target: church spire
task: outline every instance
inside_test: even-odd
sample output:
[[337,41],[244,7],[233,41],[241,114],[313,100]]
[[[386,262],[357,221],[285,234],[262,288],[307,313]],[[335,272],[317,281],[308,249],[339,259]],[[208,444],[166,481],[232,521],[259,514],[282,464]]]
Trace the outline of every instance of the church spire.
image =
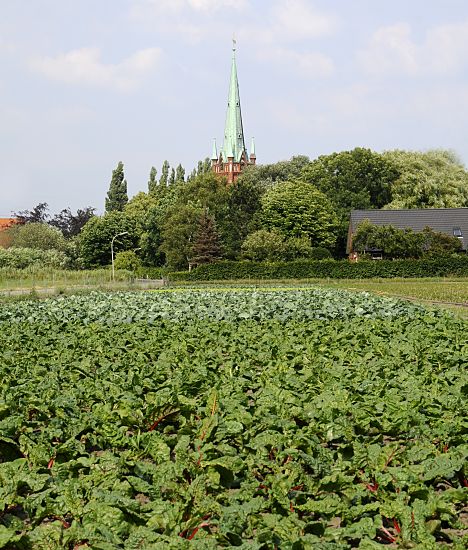
[[225,129],[224,135],[223,152],[223,160],[226,161],[229,157],[233,157],[234,162],[240,162],[242,154],[246,152],[241,112],[239,88],[237,73],[236,60],[235,54],[236,50],[236,41],[233,39],[231,74]]
[[247,166],[256,164],[255,145],[252,144],[251,153],[249,157],[246,149],[243,128],[240,101],[239,86],[237,74],[236,59],[235,55],[236,51],[236,42],[233,38],[231,73],[224,136],[222,147],[218,150],[214,141],[213,146],[211,160],[211,164],[213,172],[219,175],[226,177],[228,184],[234,183],[239,175]]

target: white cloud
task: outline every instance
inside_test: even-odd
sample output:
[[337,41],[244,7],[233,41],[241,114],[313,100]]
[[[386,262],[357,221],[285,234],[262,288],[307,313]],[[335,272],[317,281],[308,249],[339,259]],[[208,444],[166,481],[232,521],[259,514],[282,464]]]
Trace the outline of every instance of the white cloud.
[[176,15],[187,10],[192,10],[196,12],[213,12],[228,8],[235,10],[241,10],[248,6],[248,0],[137,0],[132,7],[131,14],[137,17],[145,17],[149,15],[168,15],[172,14]]
[[467,64],[468,56],[468,21],[456,24],[438,26],[429,30],[423,40],[419,44],[412,38],[412,30],[409,24],[403,23],[380,28],[372,36],[365,50],[358,52],[358,60],[368,73],[379,75],[385,75],[404,74],[412,76],[429,75],[444,75],[457,72]]
[[337,22],[335,17],[320,12],[313,7],[311,1],[301,0],[278,0],[272,11],[273,29],[278,38],[299,39],[305,38],[320,37],[332,33],[336,27]]
[[447,25],[442,25],[434,28],[428,34],[424,52],[429,61],[432,66],[433,70],[444,73],[449,72],[456,72],[468,63],[468,20],[459,24]]
[[187,0],[188,5],[195,10],[206,11],[210,11],[224,8],[243,9],[248,5],[248,0]]
[[395,25],[379,29],[374,33],[367,49],[359,53],[360,61],[369,72],[376,73],[403,72],[412,74],[418,70],[417,53],[417,49],[411,39],[411,29],[409,25],[405,23],[401,23]]
[[267,48],[259,51],[258,56],[259,59],[274,62],[287,70],[308,78],[327,77],[332,75],[335,69],[333,61],[329,57],[317,52],[300,52],[287,48],[276,47],[272,48]]
[[162,54],[162,50],[158,48],[149,48],[138,51],[129,57],[116,64],[107,64],[101,61],[101,51],[97,48],[81,48],[53,57],[36,57],[31,60],[31,67],[36,71],[51,79],[68,83],[111,88],[126,92],[137,89],[145,75],[152,70],[159,64]]

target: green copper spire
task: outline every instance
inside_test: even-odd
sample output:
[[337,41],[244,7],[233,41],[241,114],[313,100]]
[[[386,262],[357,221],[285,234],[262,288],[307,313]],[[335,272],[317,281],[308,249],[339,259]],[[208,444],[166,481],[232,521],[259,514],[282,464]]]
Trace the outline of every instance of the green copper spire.
[[256,157],[255,145],[255,141],[253,137],[252,136],[251,143],[251,147],[250,156],[252,157]]
[[239,161],[242,155],[246,150],[243,130],[240,101],[235,54],[235,40],[233,40],[233,51],[230,86],[229,92],[228,103],[224,136],[224,140],[222,152],[225,163],[229,157],[233,157],[235,162]]
[[213,144],[211,160],[215,160],[215,162],[218,158],[217,147],[216,141],[216,138],[213,139]]

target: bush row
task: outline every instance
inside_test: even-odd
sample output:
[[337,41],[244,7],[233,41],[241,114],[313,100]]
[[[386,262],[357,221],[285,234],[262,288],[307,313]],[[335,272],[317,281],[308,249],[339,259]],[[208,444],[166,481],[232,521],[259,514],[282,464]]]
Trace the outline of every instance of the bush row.
[[303,279],[322,278],[347,279],[370,278],[387,278],[402,277],[407,278],[453,276],[468,276],[468,255],[460,255],[427,259],[413,260],[365,260],[354,263],[344,260],[327,260],[319,261],[303,260],[291,262],[262,263],[245,261],[241,262],[227,261],[201,265],[190,272],[173,272],[168,274],[169,281],[194,281],[244,279]]
[[53,268],[55,269],[67,267],[67,256],[63,252],[56,250],[44,250],[29,248],[12,247],[7,249],[0,248],[0,268],[9,268],[22,269],[38,267],[43,268]]

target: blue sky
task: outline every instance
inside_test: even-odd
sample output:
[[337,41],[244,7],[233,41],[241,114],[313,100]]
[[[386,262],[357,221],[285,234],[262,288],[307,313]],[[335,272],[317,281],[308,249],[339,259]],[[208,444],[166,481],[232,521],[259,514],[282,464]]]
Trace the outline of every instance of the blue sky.
[[378,151],[397,148],[422,150],[441,147],[453,149],[468,164],[468,1],[462,0],[34,0],[0,0],[0,216],[47,201],[53,211],[90,205],[102,210],[113,167],[120,160],[124,161],[130,196],[145,188],[151,166],[160,168],[165,158],[174,166],[181,162],[189,172],[199,159],[211,154],[212,137],[222,138],[229,80],[232,34],[236,33],[238,69],[246,141],[255,135],[258,161],[267,164],[301,153],[313,157],[362,145]]

